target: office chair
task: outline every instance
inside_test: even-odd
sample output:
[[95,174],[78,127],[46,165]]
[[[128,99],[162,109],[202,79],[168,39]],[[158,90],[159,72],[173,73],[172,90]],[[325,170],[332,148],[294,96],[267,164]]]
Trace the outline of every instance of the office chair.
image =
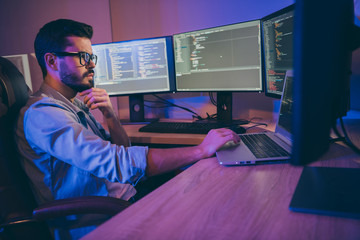
[[62,220],[66,216],[77,214],[103,214],[108,216],[112,216],[129,206],[129,202],[119,199],[109,197],[93,196],[65,199],[57,200],[41,205],[37,205],[33,194],[30,188],[27,177],[20,164],[14,138],[13,126],[16,122],[17,115],[21,107],[24,106],[29,97],[29,90],[26,84],[23,76],[18,70],[15,65],[5,58],[0,57],[0,240],[15,239],[51,239],[52,237],[46,221],[58,218]]

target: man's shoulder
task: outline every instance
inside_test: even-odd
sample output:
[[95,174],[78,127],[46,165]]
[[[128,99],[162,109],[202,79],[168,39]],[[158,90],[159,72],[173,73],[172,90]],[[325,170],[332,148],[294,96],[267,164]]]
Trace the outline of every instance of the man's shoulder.
[[39,96],[30,96],[25,106],[21,109],[20,114],[20,118],[30,120],[28,119],[32,119],[35,121],[40,120],[40,118],[51,119],[61,118],[66,116],[70,116],[74,117],[76,114],[73,109],[72,109],[61,101],[55,99],[45,95],[41,95]]
[[25,107],[27,109],[25,110],[31,109],[35,109],[47,107],[52,107],[65,109],[69,109],[66,104],[63,103],[63,102],[47,96],[45,95],[40,95],[38,96],[30,96],[28,101]]

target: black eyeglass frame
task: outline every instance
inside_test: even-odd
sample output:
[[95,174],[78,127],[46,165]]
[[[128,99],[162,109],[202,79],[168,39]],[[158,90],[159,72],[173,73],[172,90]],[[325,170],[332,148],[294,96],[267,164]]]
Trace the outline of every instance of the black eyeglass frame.
[[[87,66],[89,65],[91,60],[93,61],[96,66],[97,62],[97,55],[93,54],[90,54],[86,52],[55,52],[51,53],[53,54],[60,57],[63,56],[78,56],[80,60],[80,64],[83,66]],[[85,63],[81,62],[84,61],[85,61]]]

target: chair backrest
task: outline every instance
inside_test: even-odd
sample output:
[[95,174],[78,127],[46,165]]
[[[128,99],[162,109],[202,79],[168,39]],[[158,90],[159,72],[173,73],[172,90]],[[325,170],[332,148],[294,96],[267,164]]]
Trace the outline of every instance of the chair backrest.
[[16,148],[14,137],[14,127],[20,108],[25,105],[29,97],[29,90],[22,75],[14,64],[5,58],[0,57],[0,224],[15,221],[18,219],[24,219],[32,215],[32,211],[36,205],[35,198],[29,186],[27,177],[20,164]]
[[[1,107],[0,118],[5,114],[10,115],[14,118],[17,113],[21,107],[25,105],[29,97],[29,89],[26,84],[25,80],[23,76],[14,64],[6,58],[0,57],[0,88],[1,86],[0,97],[1,101],[7,108],[6,110],[3,105],[2,109]],[[8,112],[5,111],[8,110]]]
[[[29,97],[29,90],[22,75],[18,70],[15,65],[5,58],[0,57],[0,240],[34,239],[41,240],[47,240],[53,238],[45,221],[54,218],[61,217],[63,221],[63,216],[78,214],[87,214],[99,213],[104,215],[111,216],[126,208],[130,204],[123,200],[109,197],[93,196],[88,196],[70,199],[63,199],[45,204],[33,211],[37,206],[34,195],[29,185],[29,180],[21,166],[14,137],[14,129],[17,119],[19,111],[26,103]],[[59,227],[72,227],[72,219]]]

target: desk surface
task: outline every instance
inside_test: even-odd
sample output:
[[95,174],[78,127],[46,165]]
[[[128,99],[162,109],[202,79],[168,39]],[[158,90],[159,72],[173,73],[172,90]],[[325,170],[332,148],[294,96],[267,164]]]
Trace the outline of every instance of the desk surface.
[[[165,184],[108,221],[86,236],[84,239],[196,239],[360,239],[360,220],[291,212],[288,207],[302,171],[302,167],[297,167],[287,164],[235,167],[226,167],[219,165],[216,158],[210,158],[198,162]],[[360,168],[360,157],[346,147],[338,144],[333,144],[328,153],[311,166],[348,167]],[[359,134],[355,134],[355,138],[359,141]]]

